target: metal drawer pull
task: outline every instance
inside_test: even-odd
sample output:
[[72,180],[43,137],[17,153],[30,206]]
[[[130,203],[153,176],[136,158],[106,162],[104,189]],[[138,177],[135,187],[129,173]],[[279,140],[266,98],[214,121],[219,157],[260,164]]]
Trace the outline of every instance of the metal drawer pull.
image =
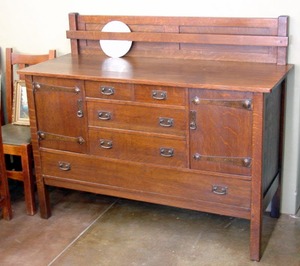
[[223,186],[213,185],[212,188],[212,192],[219,195],[226,195],[227,193],[228,188]]
[[78,118],[82,118],[83,116],[83,101],[82,99],[78,99],[77,102],[78,111],[77,112],[77,116]]
[[240,157],[230,157],[212,156],[205,156],[198,153],[195,153],[193,156],[194,160],[200,161],[206,161],[218,163],[222,163],[231,164],[236,166],[247,167],[247,168],[251,167],[252,159],[249,157],[244,157],[246,158]]
[[156,100],[166,100],[167,98],[167,92],[165,91],[156,90],[152,90],[152,98]]
[[159,117],[159,125],[163,127],[172,127],[174,122],[174,119],[172,118]]
[[105,86],[101,86],[101,94],[108,96],[113,95],[115,91],[114,88],[114,87]]
[[191,130],[195,130],[197,129],[196,116],[196,111],[192,110],[191,112],[190,110],[190,122],[189,126]]
[[80,136],[78,137],[73,137],[61,135],[50,133],[40,131],[38,132],[37,133],[40,141],[41,140],[47,140],[60,141],[73,142],[77,142],[79,144],[84,144],[85,142],[84,138]]
[[173,157],[174,155],[174,149],[172,148],[160,148],[160,155],[164,157]]
[[111,118],[111,113],[106,111],[99,111],[98,114],[98,118],[101,120],[110,120]]
[[63,171],[67,171],[71,170],[71,164],[67,162],[65,162],[59,161],[58,163],[59,169]]
[[65,92],[79,94],[81,90],[80,89],[80,88],[76,86],[72,87],[57,86],[53,86],[44,84],[39,84],[41,83],[34,82],[33,84],[34,92],[35,92],[40,89],[47,91],[50,91]]
[[82,110],[78,110],[77,112],[77,116],[78,118],[82,118],[83,116],[83,111]]
[[104,149],[111,149],[113,146],[113,142],[111,140],[101,139],[100,140],[100,147]]
[[203,104],[210,105],[214,105],[227,107],[234,108],[239,108],[248,110],[252,110],[252,100],[250,99],[233,100],[233,99],[203,99],[197,96],[196,96],[192,99],[192,103],[193,103],[196,105]]

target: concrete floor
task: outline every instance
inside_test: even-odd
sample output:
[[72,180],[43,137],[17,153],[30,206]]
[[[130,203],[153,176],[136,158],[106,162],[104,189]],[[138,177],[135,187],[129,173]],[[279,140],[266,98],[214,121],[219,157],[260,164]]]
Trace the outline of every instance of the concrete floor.
[[[240,219],[157,205],[61,189],[54,189],[50,192],[53,209],[53,213],[50,219],[41,219],[38,214],[34,216],[26,216],[23,197],[12,194],[14,218],[10,221],[0,220],[0,266],[6,266],[11,265],[16,266],[20,265],[41,266],[48,265],[59,266],[63,265],[70,266],[84,265],[117,266],[143,265],[150,266],[236,265],[241,266],[258,264],[249,260],[249,221]],[[264,217],[263,244],[264,253],[259,265],[279,265],[300,266],[300,218],[283,214],[279,220],[270,218],[266,213]]]

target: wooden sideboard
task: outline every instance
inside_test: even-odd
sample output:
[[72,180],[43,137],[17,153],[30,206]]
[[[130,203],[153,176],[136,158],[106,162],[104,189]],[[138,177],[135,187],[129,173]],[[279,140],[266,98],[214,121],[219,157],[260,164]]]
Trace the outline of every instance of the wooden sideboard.
[[[30,119],[41,217],[48,218],[51,214],[47,185],[56,186],[219,214],[250,219],[250,259],[259,261],[261,255],[262,213],[273,198],[272,212],[278,217],[280,196],[279,190],[282,155],[284,107],[287,74],[294,66],[286,64],[288,17],[270,18],[201,18],[167,17],[101,16],[85,16],[74,13],[69,15],[70,27],[66,35],[71,41],[72,53],[25,69],[20,72],[26,74]],[[99,39],[132,40],[134,45],[124,58],[107,58],[99,47]],[[130,27],[131,33],[113,33],[101,32],[103,25],[112,20],[122,21]]]

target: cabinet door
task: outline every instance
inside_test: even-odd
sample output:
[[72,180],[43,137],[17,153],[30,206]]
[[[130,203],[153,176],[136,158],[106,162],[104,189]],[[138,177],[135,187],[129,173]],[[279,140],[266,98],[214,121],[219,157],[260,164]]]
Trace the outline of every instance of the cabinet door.
[[251,93],[247,93],[223,91],[216,91],[201,89],[190,89],[190,146],[191,168],[195,169],[237,174],[251,175],[251,156],[252,134],[252,113],[253,105]]
[[86,124],[83,88],[83,82],[75,80],[54,79],[47,78],[35,77],[33,85],[35,106],[36,110],[36,115],[40,147],[50,148],[76,152],[86,152],[86,130],[85,132]]

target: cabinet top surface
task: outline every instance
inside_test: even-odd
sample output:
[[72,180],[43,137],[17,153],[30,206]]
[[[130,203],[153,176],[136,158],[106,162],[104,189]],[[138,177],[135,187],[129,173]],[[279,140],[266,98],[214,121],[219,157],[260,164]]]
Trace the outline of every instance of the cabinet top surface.
[[269,92],[280,82],[285,78],[287,74],[293,67],[292,65],[282,65],[258,63],[247,63],[223,61],[212,61],[188,59],[175,59],[130,57],[116,58],[111,58],[100,55],[74,55],[68,54],[52,60],[25,68],[18,72],[27,75],[61,78],[67,78],[88,80],[144,84],[153,85],[211,89],[260,92]]

